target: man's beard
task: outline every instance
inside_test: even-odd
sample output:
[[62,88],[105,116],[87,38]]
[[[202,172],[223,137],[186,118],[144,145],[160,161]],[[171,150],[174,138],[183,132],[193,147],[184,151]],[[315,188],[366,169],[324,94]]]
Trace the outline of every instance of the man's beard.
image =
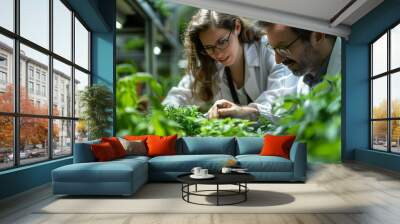
[[299,62],[292,59],[288,58],[282,61],[283,64],[288,65],[295,63],[295,68],[290,69],[293,73],[294,75],[299,77],[309,73],[314,75],[318,72],[321,65],[320,61],[318,57],[318,54],[312,47],[309,43],[305,43],[305,45],[304,50],[299,58]]

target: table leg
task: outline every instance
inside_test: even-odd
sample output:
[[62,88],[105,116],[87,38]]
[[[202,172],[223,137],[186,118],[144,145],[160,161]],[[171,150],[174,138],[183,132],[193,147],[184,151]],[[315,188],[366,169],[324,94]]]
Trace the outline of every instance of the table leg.
[[217,184],[217,206],[219,206],[219,184]]
[[197,184],[195,184],[195,192],[199,191],[197,189]]
[[245,201],[247,201],[247,191],[248,193],[247,185],[247,181],[245,184]]

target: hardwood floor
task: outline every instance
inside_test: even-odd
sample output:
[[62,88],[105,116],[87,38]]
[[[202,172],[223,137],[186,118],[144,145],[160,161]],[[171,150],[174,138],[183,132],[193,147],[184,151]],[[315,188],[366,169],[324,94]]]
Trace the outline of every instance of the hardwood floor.
[[55,199],[51,192],[50,185],[43,186],[7,199],[0,201],[0,223],[10,224],[14,223],[43,224],[58,223],[63,224],[67,223],[100,224],[131,224],[135,223],[146,224],[214,224],[227,223],[231,224],[292,223],[312,224],[317,223],[356,223],[365,224],[374,223],[395,224],[400,223],[400,174],[391,172],[357,163],[346,163],[342,164],[314,164],[308,172],[308,183],[317,183],[350,203],[354,201],[366,204],[361,213],[351,214],[149,214],[38,214],[33,212],[39,207],[47,204]]

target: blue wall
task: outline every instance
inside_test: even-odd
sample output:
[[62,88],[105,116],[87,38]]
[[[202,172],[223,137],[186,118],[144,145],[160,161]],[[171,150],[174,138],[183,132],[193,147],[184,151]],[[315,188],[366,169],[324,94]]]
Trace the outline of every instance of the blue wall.
[[[108,85],[115,93],[115,50],[114,46],[115,40],[115,25],[116,19],[115,0],[66,0],[89,27],[92,33],[91,44],[92,42],[92,63],[91,67],[93,75],[92,78],[93,83],[102,83]],[[0,199],[16,194],[47,183],[51,180],[51,171],[56,168],[62,166],[72,163],[72,157],[50,161],[38,164],[30,165],[10,170],[0,172]],[[110,132],[114,132],[114,128],[110,126]],[[113,122],[115,119],[115,108],[114,110]]]
[[394,24],[400,21],[400,0],[385,0],[384,2],[353,25],[350,37],[348,41],[344,43],[344,84],[344,111],[343,124],[344,126],[342,138],[343,142],[342,154],[343,160],[356,160],[394,170],[398,170],[399,165],[394,164],[400,164],[400,157],[395,155],[390,155],[392,159],[388,159],[387,153],[383,153],[369,150],[370,129],[369,118],[369,49],[369,43],[372,41]]

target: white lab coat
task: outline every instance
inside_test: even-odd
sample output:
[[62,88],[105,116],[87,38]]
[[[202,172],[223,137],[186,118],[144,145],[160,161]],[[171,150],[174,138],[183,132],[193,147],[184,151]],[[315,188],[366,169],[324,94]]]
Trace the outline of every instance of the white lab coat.
[[[245,72],[245,79],[243,89],[236,89],[237,94],[241,105],[247,105],[247,98],[244,92],[245,91],[252,100],[254,106],[258,107],[262,104],[270,104],[280,94],[288,88],[292,89],[296,88],[298,79],[286,66],[275,63],[275,56],[273,51],[266,47],[264,41],[268,41],[263,38],[261,42],[255,42],[251,44],[244,44]],[[192,105],[202,106],[205,102],[192,96],[190,88],[193,82],[193,77],[190,75],[185,75],[177,86],[172,88],[164,100],[163,105],[175,106]],[[216,82],[213,101],[214,102],[220,99],[225,99],[233,102],[227,79],[224,70],[224,66],[217,62]],[[267,93],[265,93],[266,90],[271,90]],[[284,89],[283,91],[279,89]]]

